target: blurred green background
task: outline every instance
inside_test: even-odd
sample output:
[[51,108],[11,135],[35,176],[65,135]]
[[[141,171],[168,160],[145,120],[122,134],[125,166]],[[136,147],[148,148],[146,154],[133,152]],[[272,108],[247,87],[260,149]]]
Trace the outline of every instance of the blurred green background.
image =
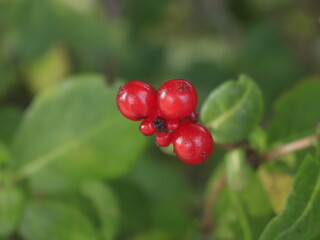
[[[205,190],[214,172],[218,172],[224,151],[217,147],[212,157],[199,166],[189,166],[158,148],[153,137],[143,137],[138,130],[138,123],[124,119],[115,107],[115,96],[121,83],[130,80],[140,80],[148,82],[157,88],[165,81],[175,78],[185,78],[194,84],[199,94],[199,109],[210,92],[224,81],[237,78],[240,73],[245,73],[254,79],[261,88],[265,101],[265,112],[261,126],[268,126],[275,113],[274,108],[277,99],[293,87],[311,77],[319,80],[320,55],[319,0],[268,0],[106,0],[0,0],[0,165],[1,169],[0,198],[6,194],[10,200],[4,202],[0,223],[1,235],[5,239],[128,239],[141,240],[200,239],[200,217]],[[274,126],[271,140],[285,139],[289,130],[281,135]],[[222,228],[218,239],[238,239]],[[316,111],[320,102],[313,102],[312,111]],[[12,186],[12,176],[19,182]]]

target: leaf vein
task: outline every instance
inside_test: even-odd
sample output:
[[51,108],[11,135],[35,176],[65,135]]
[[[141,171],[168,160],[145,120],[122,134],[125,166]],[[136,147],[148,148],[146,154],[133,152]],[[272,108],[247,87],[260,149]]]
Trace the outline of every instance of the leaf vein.
[[252,85],[250,84],[248,88],[246,90],[242,97],[237,104],[234,105],[230,110],[226,112],[222,115],[213,121],[212,121],[210,125],[214,128],[219,128],[220,125],[235,112],[236,112],[238,108],[240,108],[242,104],[243,104],[250,93],[251,91]]

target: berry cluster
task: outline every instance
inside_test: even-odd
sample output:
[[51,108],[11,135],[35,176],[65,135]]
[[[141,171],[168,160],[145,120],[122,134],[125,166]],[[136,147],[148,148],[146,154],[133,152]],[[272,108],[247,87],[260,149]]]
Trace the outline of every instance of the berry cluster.
[[211,155],[214,145],[212,136],[208,130],[203,126],[197,123],[197,115],[195,111],[198,101],[197,91],[191,83],[183,79],[174,79],[166,82],[156,91],[151,85],[145,82],[136,80],[127,82],[125,85],[121,86],[117,95],[117,105],[122,115],[131,120],[136,121],[143,121],[140,125],[140,130],[144,135],[149,136],[156,133],[156,141],[159,146],[165,147],[172,143],[176,154],[181,160],[189,164],[198,164],[204,161]]

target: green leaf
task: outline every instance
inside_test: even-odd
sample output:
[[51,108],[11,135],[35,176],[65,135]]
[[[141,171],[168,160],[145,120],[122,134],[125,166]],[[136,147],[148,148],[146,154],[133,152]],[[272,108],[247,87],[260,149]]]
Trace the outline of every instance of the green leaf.
[[259,240],[306,240],[313,239],[320,231],[319,227],[320,217],[320,164],[319,159],[315,159],[310,156],[307,156],[301,166],[296,176],[292,191],[288,197],[285,210],[282,214],[274,218],[268,225]]
[[212,132],[214,138],[217,142],[224,143],[229,143],[241,141],[247,137],[260,120],[263,108],[263,98],[260,90],[253,80],[244,75],[240,75],[239,81],[228,81],[212,91],[202,108],[200,114],[201,119]]
[[245,159],[245,154],[243,150],[241,149],[235,149],[227,154],[226,157],[226,167],[228,183],[231,189],[235,191],[243,191],[249,184],[252,178],[253,172],[253,170],[251,166],[249,166]]
[[173,235],[164,231],[158,230],[151,230],[151,231],[140,234],[132,239],[131,240],[164,240],[170,240],[177,239],[176,237],[172,236]]
[[230,189],[229,191],[229,195],[231,200],[231,204],[237,216],[242,232],[242,237],[238,236],[241,238],[239,239],[247,240],[251,240],[252,238],[252,232],[248,217],[244,207],[239,197]]
[[115,102],[118,86],[108,87],[99,75],[77,77],[70,79],[38,96],[32,104],[25,115],[14,139],[12,149],[16,161],[17,179],[30,177],[31,185],[34,189],[50,192],[65,190],[78,187],[84,180],[95,178],[114,178],[119,177],[126,173],[137,159],[145,145],[145,138],[137,130],[137,124],[124,118],[119,112]]
[[[17,81],[14,74],[16,72],[8,65],[10,64],[6,64],[1,61],[0,72],[0,99],[4,98],[9,93],[11,89],[17,85]],[[0,7],[1,9],[1,5]],[[1,12],[0,14],[1,16]],[[1,22],[1,18],[0,20]],[[3,46],[2,47],[3,49]]]
[[181,170],[181,166],[172,164],[164,159],[169,157],[167,156],[162,157],[151,152],[150,154],[146,153],[141,160],[130,173],[130,181],[137,184],[147,194],[151,204],[150,212],[151,220],[149,224],[154,228],[162,229],[178,236],[185,234],[185,229],[192,227],[190,216],[186,213],[191,203],[191,191],[189,187],[185,176]]
[[12,138],[18,126],[23,115],[23,111],[19,108],[11,106],[7,106],[0,109],[0,138],[3,142],[7,144],[11,144]]
[[11,161],[11,155],[8,148],[7,147],[7,146],[0,141],[0,166],[1,168],[3,164],[6,164]]
[[213,233],[213,238],[231,240],[253,240],[253,235],[252,230],[246,210],[244,207],[243,203],[237,194],[230,189],[231,188],[225,187],[219,195],[219,198],[214,210],[214,219],[217,224],[215,231]]
[[16,34],[17,48],[20,57],[24,60],[29,60],[38,57],[58,39],[58,33],[59,28],[58,21],[55,10],[54,10],[52,1],[31,0],[27,1],[16,1],[18,6],[15,6],[14,19]]
[[317,125],[320,121],[320,111],[315,110],[315,104],[320,102],[320,77],[315,77],[302,82],[289,91],[277,100],[274,107],[274,117],[270,124],[268,131],[270,140],[272,142],[281,141],[279,142],[289,141],[315,132]]
[[91,222],[80,212],[75,208],[73,206],[56,202],[31,202],[27,204],[21,224],[19,228],[19,231],[23,238],[27,240],[95,240],[99,238],[96,235],[95,230]]
[[267,135],[265,131],[265,130],[258,126],[250,133],[250,134],[248,139],[250,144],[250,147],[254,149],[260,153],[262,153],[266,150],[267,144]]
[[120,219],[118,205],[116,200],[114,194],[110,188],[102,183],[97,181],[88,181],[83,185],[82,190],[83,194],[89,199],[90,199],[94,206],[99,216],[101,222],[102,234],[103,239],[110,240],[114,239],[118,230],[119,224],[119,217]]
[[[228,240],[258,239],[267,223],[268,223],[273,215],[273,212],[267,196],[262,184],[256,173],[252,172],[250,177],[250,181],[246,183],[245,187],[240,190],[242,191],[234,191],[230,186],[229,178],[226,186],[223,188],[219,194],[213,210],[213,219],[216,224],[212,236],[214,238]],[[209,184],[207,192],[208,192],[206,199],[209,193],[214,187],[216,183],[225,173],[220,171],[224,170],[225,165],[221,163],[221,166],[215,170],[212,178],[212,183]]]
[[258,179],[256,177],[252,179],[252,183],[244,192],[235,192],[227,186],[226,188],[219,193],[219,197],[214,210],[214,214],[213,218],[216,223],[215,230],[213,233],[213,238],[228,240],[254,240],[258,238],[266,225],[270,220],[272,216],[272,210],[268,202],[267,197]]
[[[237,193],[243,202],[244,206],[246,207],[246,211],[250,217],[254,230],[255,234],[258,233],[254,239],[257,239],[260,235],[265,226],[273,215],[274,213],[267,194],[261,181],[257,173],[253,172],[251,178],[251,180],[247,187],[242,191]],[[264,223],[259,230],[255,223],[255,222],[258,217]]]
[[[256,23],[251,27],[245,30],[246,37],[244,39],[239,58],[240,69],[254,78],[262,90],[263,88],[263,95],[267,109],[273,103],[276,98],[294,82],[298,81],[301,77],[305,75],[305,71],[300,63],[298,58],[292,56],[292,51],[287,48],[287,42],[281,35],[281,33],[267,23],[262,21]],[[266,2],[270,3],[270,1],[263,1]],[[280,1],[274,1],[278,3]]]
[[[112,188],[116,194],[120,208],[122,217],[121,220],[121,232],[118,234],[121,234],[121,238],[127,239],[131,236],[135,235],[144,231],[150,226],[150,213],[151,205],[148,197],[140,187],[131,180],[123,178],[116,181],[111,181]],[[138,215],[139,221],[136,220]]]
[[16,227],[21,216],[24,204],[24,198],[23,194],[19,189],[8,186],[4,186],[6,187],[0,187],[0,236],[5,236],[11,233]]
[[[290,174],[283,172],[271,172],[267,170],[268,166],[259,169],[259,176],[263,184],[264,188],[267,193],[269,199],[275,213],[277,214],[281,212],[282,212],[285,207],[286,201],[286,199],[291,190],[293,182],[293,178],[292,174]],[[282,168],[279,166],[274,166],[278,168],[276,169]]]
[[170,156],[176,156],[173,149],[173,144],[168,145],[170,146],[164,147],[159,147],[162,152]]
[[[115,27],[111,24],[111,21],[105,21],[105,19],[98,16],[96,11],[93,11],[86,5],[85,10],[92,13],[84,13],[72,8],[64,6],[65,4],[60,1],[56,1],[56,3],[58,22],[60,26],[60,34],[63,38],[65,42],[73,51],[78,62],[77,63],[78,67],[93,71],[99,70],[103,71],[103,66],[102,62],[107,61],[108,57],[115,51],[118,53],[124,51],[123,49],[116,49],[116,44],[112,44],[112,37],[115,37],[118,45],[121,40],[117,39],[115,35],[111,34],[111,29],[116,28],[120,33],[124,29],[120,27]],[[77,7],[81,6],[80,0],[76,2]],[[75,24],[81,26],[81,28],[74,28]],[[94,1],[86,1],[96,5],[98,2],[94,3]]]
[[67,55],[66,50],[63,46],[59,45],[55,45],[47,50],[47,51],[35,60],[27,64],[23,70],[26,77],[26,83],[31,91],[34,93],[38,93],[49,87],[54,85],[61,81],[70,70],[70,63]]

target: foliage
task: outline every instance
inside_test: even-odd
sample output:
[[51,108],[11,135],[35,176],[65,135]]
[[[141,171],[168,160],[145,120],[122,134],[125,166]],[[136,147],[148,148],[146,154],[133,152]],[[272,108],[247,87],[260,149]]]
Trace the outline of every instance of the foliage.
[[215,140],[220,143],[228,143],[237,142],[245,139],[259,122],[261,117],[263,106],[262,99],[262,95],[259,89],[251,79],[242,75],[237,82],[230,81],[225,83],[210,94],[208,98],[204,103],[200,113],[201,120],[206,123],[212,132]]
[[304,161],[297,175],[292,191],[288,197],[286,208],[282,214],[271,221],[266,228],[260,239],[309,239],[314,238],[320,231],[318,227],[319,217],[319,204],[318,204],[320,196],[320,161],[309,156]]
[[[320,240],[319,223],[319,207],[320,145],[314,138],[302,152],[291,152],[276,158],[263,160],[264,154],[289,142],[318,133],[320,93],[320,42],[318,14],[319,1],[207,1],[189,0],[185,1],[99,0],[0,0],[0,239],[15,240],[81,239],[86,240],[192,240],[196,239],[239,240]],[[160,150],[150,138],[141,135],[138,130],[139,123],[126,120],[118,111],[114,100],[119,87],[125,81],[137,79],[148,82],[157,87],[172,78],[185,78],[197,87],[199,98],[199,116],[201,123],[210,129],[216,144],[212,156],[202,164],[189,166],[178,160],[172,153],[172,146]]]

